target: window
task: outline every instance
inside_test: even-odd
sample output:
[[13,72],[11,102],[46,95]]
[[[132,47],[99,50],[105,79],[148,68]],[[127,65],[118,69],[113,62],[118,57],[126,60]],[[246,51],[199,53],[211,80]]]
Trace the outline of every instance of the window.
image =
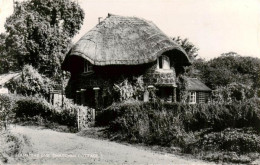
[[201,103],[205,103],[206,101],[206,93],[204,92],[198,92],[198,102]]
[[190,104],[195,104],[196,102],[196,92],[190,92],[190,96],[189,101]]
[[163,55],[159,57],[158,60],[157,65],[158,63],[158,69],[170,69],[170,61],[168,56],[164,55]]
[[93,70],[93,66],[89,61],[85,60],[84,63],[84,73],[92,72]]

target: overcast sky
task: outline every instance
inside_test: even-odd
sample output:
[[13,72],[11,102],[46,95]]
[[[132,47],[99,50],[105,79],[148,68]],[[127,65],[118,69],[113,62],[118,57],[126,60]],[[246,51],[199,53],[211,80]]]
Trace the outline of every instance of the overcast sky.
[[[222,53],[233,51],[244,56],[260,57],[260,0],[76,0],[85,11],[85,18],[83,26],[79,34],[73,38],[74,43],[89,30],[95,26],[98,22],[98,17],[106,17],[108,13],[119,15],[140,17],[153,22],[164,32],[170,37],[179,36],[183,38],[187,38],[199,48],[199,56],[206,59],[210,59],[218,56]],[[0,0],[0,32],[4,32],[4,26],[5,18],[13,12],[12,4],[12,0]]]

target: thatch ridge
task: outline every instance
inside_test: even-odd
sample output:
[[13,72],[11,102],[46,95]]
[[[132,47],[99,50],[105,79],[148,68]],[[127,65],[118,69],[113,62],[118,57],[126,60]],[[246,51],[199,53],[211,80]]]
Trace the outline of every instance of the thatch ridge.
[[181,51],[182,61],[182,65],[190,65],[190,61],[187,55],[183,49],[171,39],[164,34],[156,25],[149,21],[135,17],[126,17],[109,14],[108,17],[101,22],[88,32],[75,44],[67,55],[65,59],[62,67],[66,70],[68,61],[70,56],[78,56],[83,58],[87,60],[92,64],[101,66],[106,65],[135,65],[147,63],[152,62],[156,60],[158,56],[167,51],[176,50]]
[[186,90],[191,91],[208,91],[208,92],[212,91],[212,90],[199,80],[196,78],[187,78],[187,83]]

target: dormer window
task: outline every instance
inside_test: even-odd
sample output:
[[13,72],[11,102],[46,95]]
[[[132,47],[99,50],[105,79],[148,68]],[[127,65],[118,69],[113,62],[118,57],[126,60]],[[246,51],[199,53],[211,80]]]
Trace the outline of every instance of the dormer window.
[[158,64],[157,68],[160,69],[166,69],[164,70],[170,69],[170,60],[168,56],[164,55],[160,56],[159,56],[157,60],[157,66]]
[[93,66],[89,61],[85,60],[84,63],[84,73],[94,72],[93,71]]

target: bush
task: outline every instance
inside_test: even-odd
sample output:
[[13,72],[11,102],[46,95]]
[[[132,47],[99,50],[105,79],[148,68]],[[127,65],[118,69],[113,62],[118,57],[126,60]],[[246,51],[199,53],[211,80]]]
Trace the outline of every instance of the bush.
[[16,97],[11,96],[13,95],[0,94],[0,130],[4,128],[6,129],[8,123],[12,122],[14,114],[12,111],[12,109],[14,105],[16,98]]
[[16,117],[21,118],[26,118],[33,117],[38,115],[42,117],[47,119],[51,119],[53,116],[54,112],[52,112],[53,108],[46,100],[42,99],[36,99],[33,97],[25,97],[16,102],[16,106],[14,110]]
[[[152,103],[145,103],[137,101],[131,102],[125,102],[121,103],[112,105],[107,109],[103,111],[97,116],[96,121],[97,126],[108,126],[110,132],[120,134],[119,136],[120,140],[126,140],[130,142],[135,142],[151,144],[157,144],[167,146],[174,144],[179,145],[177,144],[183,143],[185,131],[182,129],[184,128],[180,119],[177,112],[175,111],[163,108],[162,104],[160,102]],[[177,104],[174,105],[177,106]]]
[[217,89],[213,91],[213,101],[216,102],[225,103],[235,101],[243,101],[247,99],[254,98],[257,94],[257,89],[252,88],[250,85],[246,85],[239,83],[233,82],[235,83],[231,83],[226,86],[222,86],[215,88]]
[[5,163],[9,163],[13,164],[15,162],[20,161],[18,162],[25,161],[24,159],[25,158],[18,155],[23,155],[27,154],[31,152],[30,145],[31,145],[29,140],[26,136],[18,134],[11,133],[7,131],[1,131],[0,134],[0,162]]
[[200,104],[187,106],[183,115],[183,121],[186,131],[197,131],[201,129],[208,128],[212,128],[213,131],[220,131],[226,128],[234,128],[251,127],[259,131],[260,129],[260,104],[259,100],[254,99],[250,99],[243,102],[234,102],[230,104],[210,103],[212,104]]
[[[201,152],[199,156],[198,157],[205,160],[209,161],[213,161],[219,163],[228,162],[234,163],[237,164],[249,164],[260,156],[259,155],[258,153],[250,153],[246,155],[242,155],[238,154],[235,152],[220,152],[216,151],[218,152]],[[227,163],[223,163],[225,164]]]
[[191,153],[203,159],[211,161],[220,162],[244,163],[247,164],[256,159],[260,157],[260,136],[256,131],[251,128],[246,128],[240,129],[236,128],[230,129],[232,128],[228,128],[224,130],[219,132],[212,132],[205,134],[199,134],[199,136],[194,142],[187,145],[183,151],[186,153]]
[[48,123],[48,124],[52,123],[56,123],[70,127],[78,128],[77,127],[77,120],[76,116],[77,110],[76,111],[77,105],[65,106],[64,109],[63,109],[59,107],[55,106],[52,105],[42,98],[32,97],[23,97],[17,101],[14,109],[13,110],[15,114],[15,116],[17,120],[15,121],[23,121],[21,122],[29,121],[33,121],[41,125],[41,124]]
[[[243,102],[234,102],[230,104],[220,104],[216,103],[189,105],[190,104],[178,103],[148,102],[147,103],[135,101],[127,101],[115,104],[102,111],[97,115],[96,122],[97,126],[107,126],[109,135],[113,137],[113,139],[126,141],[136,143],[143,143],[151,145],[172,146],[181,147],[183,152],[196,154],[201,152],[216,151],[214,152],[224,151],[228,153],[233,152],[237,154],[242,154],[256,152],[260,152],[260,135],[260,107],[259,100],[250,99]],[[246,159],[238,157],[239,158],[225,159],[225,161],[238,161],[245,162],[248,160]]]
[[191,105],[183,103],[173,103],[151,102],[146,103],[137,101],[131,102],[127,101],[120,103],[114,104],[102,111],[97,115],[96,122],[97,126],[110,126],[113,131],[121,130],[127,125],[123,125],[123,123],[128,122],[131,124],[131,119],[134,124],[140,120],[150,120],[154,122],[149,125],[155,124],[159,118],[163,124],[161,124],[167,126],[167,122],[172,123],[176,122],[178,120],[178,125],[182,127],[186,132],[193,131],[198,131],[202,129],[210,128],[214,131],[220,131],[226,128],[234,128],[251,127],[259,131],[260,129],[260,101],[255,99],[251,99],[243,102],[234,102],[231,104],[221,104],[215,103],[203,104],[199,104]]
[[243,154],[253,152],[260,152],[260,137],[258,133],[254,130],[250,128],[236,129],[238,128],[232,129],[228,128],[224,130],[219,132],[212,132],[207,134],[201,135],[200,139],[194,143],[189,145],[188,149],[187,147],[187,152],[194,152],[203,150],[204,151],[226,151],[235,152],[241,154]]
[[33,124],[45,126],[54,129],[59,129],[60,125],[67,126],[70,131],[74,132],[78,129],[77,120],[77,112],[86,112],[86,107],[76,105],[69,100],[65,98],[63,108],[59,106],[48,103],[43,97],[35,96],[31,96],[27,97],[19,95],[0,95],[0,105],[4,105],[6,107],[4,113],[0,113],[0,117],[1,130],[4,125],[4,122],[7,117],[8,123],[12,123],[12,122],[24,124]]
[[10,91],[14,92],[15,91],[17,92],[15,93],[21,94],[25,96],[36,95],[46,96],[48,93],[50,88],[54,86],[53,84],[54,84],[50,79],[39,73],[38,74],[38,70],[34,69],[33,67],[29,65],[25,65],[22,70],[22,75],[17,78],[10,80],[6,85]]

